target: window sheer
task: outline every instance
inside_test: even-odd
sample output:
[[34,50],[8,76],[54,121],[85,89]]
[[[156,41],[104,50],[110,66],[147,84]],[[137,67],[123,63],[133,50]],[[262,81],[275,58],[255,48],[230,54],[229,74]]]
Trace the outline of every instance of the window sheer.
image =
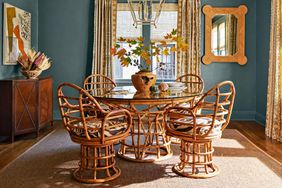
[[[142,32],[142,26],[139,25],[136,29],[133,23],[132,17],[127,3],[118,3],[117,14],[117,24],[116,37],[119,38],[119,37],[136,39],[138,37],[142,36],[145,38],[150,38],[150,40],[155,42],[158,44],[159,41],[164,39],[163,37],[168,33],[172,32],[172,29],[177,28],[177,8],[178,8],[177,4],[165,4],[162,11],[157,24],[157,28],[150,26],[149,32]],[[157,69],[158,65],[156,58],[152,58],[152,65],[151,70],[156,74],[158,79],[175,79],[176,75],[176,53],[173,53],[167,56],[163,55],[160,57],[160,61],[164,63],[165,70]],[[131,75],[139,71],[137,67],[132,66],[126,67],[122,67],[118,59],[116,57],[114,60],[114,77],[116,80],[131,79]],[[118,43],[123,47],[129,47],[124,43]],[[176,44],[168,42],[170,48]]]

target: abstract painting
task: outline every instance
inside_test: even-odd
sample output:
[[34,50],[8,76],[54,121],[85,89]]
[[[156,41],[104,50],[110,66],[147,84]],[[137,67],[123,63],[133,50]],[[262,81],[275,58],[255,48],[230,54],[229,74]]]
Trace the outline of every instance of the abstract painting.
[[3,33],[3,64],[6,65],[16,65],[17,63],[17,59],[20,54],[25,58],[27,58],[27,50],[31,48],[31,13],[27,12],[23,10],[6,3],[4,3],[4,14],[3,18],[4,22]]

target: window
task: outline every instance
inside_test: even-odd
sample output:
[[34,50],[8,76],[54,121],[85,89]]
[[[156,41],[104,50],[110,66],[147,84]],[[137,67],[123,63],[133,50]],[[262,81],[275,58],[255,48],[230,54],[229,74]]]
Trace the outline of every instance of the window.
[[[142,29],[139,25],[136,29],[133,25],[133,23],[130,10],[129,11],[128,4],[126,3],[119,3],[118,5],[117,18],[117,23],[116,36],[117,38],[121,37],[128,38],[136,38],[142,36]],[[131,75],[138,71],[138,68],[133,66],[126,67],[122,67],[117,57],[114,60],[113,65],[114,71],[114,78],[115,80],[126,79],[131,79]],[[126,47],[127,44],[123,43],[118,43],[123,47],[127,48]]]
[[226,19],[225,21],[224,17],[220,17],[217,19],[213,19],[214,24],[213,22],[212,35],[212,51],[214,55],[221,56],[225,56],[226,54]]
[[[120,63],[120,62],[117,57],[115,57],[114,64],[114,78],[117,79],[131,79],[131,75],[135,73],[136,72],[138,72],[138,68],[134,66],[122,67]],[[128,44],[126,43],[119,43],[121,46],[122,47],[126,49],[127,47],[128,49]]]
[[[160,61],[165,64],[163,66],[164,69],[159,69],[161,68],[155,69],[157,68],[153,69],[153,73],[155,73],[156,74],[158,79],[165,80],[175,80],[176,74],[176,55],[175,53],[171,53],[171,54],[167,56],[163,55],[160,57]],[[153,67],[157,67],[157,62],[155,58],[153,58]],[[168,44],[169,51],[171,47],[176,46],[176,44],[175,44],[172,43]]]
[[[138,26],[136,29],[133,25],[133,22],[129,8],[127,3],[118,3],[117,16],[117,26],[116,37],[131,38],[136,38],[141,36],[152,41],[156,42],[157,45],[160,40],[163,40],[163,36],[172,31],[172,29],[177,28],[177,3],[167,3],[163,8],[157,24],[157,29],[153,26]],[[152,58],[152,62],[151,69],[157,76],[158,80],[175,80],[176,76],[176,53],[173,53],[167,56],[161,56],[160,59],[165,65],[165,70],[156,69],[158,66],[156,58]],[[133,66],[126,67],[122,67],[118,59],[116,57],[114,60],[114,78],[117,82],[125,80],[131,79],[131,75],[138,71],[138,68]],[[173,43],[169,43],[168,48],[177,45]],[[119,43],[121,46],[126,48],[126,43]]]

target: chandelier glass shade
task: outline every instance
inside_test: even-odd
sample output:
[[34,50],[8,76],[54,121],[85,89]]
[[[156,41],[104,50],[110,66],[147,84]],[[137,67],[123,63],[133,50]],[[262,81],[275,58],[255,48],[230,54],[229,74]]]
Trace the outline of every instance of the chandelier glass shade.
[[157,22],[160,15],[163,7],[165,3],[165,0],[128,0],[128,3],[131,13],[134,23],[133,25],[136,27],[139,25],[153,25],[156,27]]

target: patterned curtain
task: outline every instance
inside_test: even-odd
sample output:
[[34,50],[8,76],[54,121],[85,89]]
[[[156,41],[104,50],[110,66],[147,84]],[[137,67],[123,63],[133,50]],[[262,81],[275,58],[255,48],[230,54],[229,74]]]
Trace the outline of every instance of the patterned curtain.
[[200,75],[200,66],[201,58],[200,56],[201,50],[201,2],[200,0],[178,0],[178,16],[177,25],[178,35],[185,39],[188,44],[188,51],[184,52],[177,52],[177,77],[186,74],[191,74]]
[[267,101],[266,124],[266,128],[265,132],[267,136],[278,141],[282,142],[282,0],[272,0],[271,30],[270,43],[269,71],[268,86]]
[[92,70],[92,74],[101,74],[112,78],[112,58],[110,53],[110,49],[115,41],[116,28],[117,4],[117,0],[95,0],[94,15],[94,38],[93,55]]
[[232,55],[236,53],[237,49],[237,18],[233,15],[230,14],[226,16],[226,32],[227,30],[226,37],[227,38],[226,45],[227,53],[228,55]]

